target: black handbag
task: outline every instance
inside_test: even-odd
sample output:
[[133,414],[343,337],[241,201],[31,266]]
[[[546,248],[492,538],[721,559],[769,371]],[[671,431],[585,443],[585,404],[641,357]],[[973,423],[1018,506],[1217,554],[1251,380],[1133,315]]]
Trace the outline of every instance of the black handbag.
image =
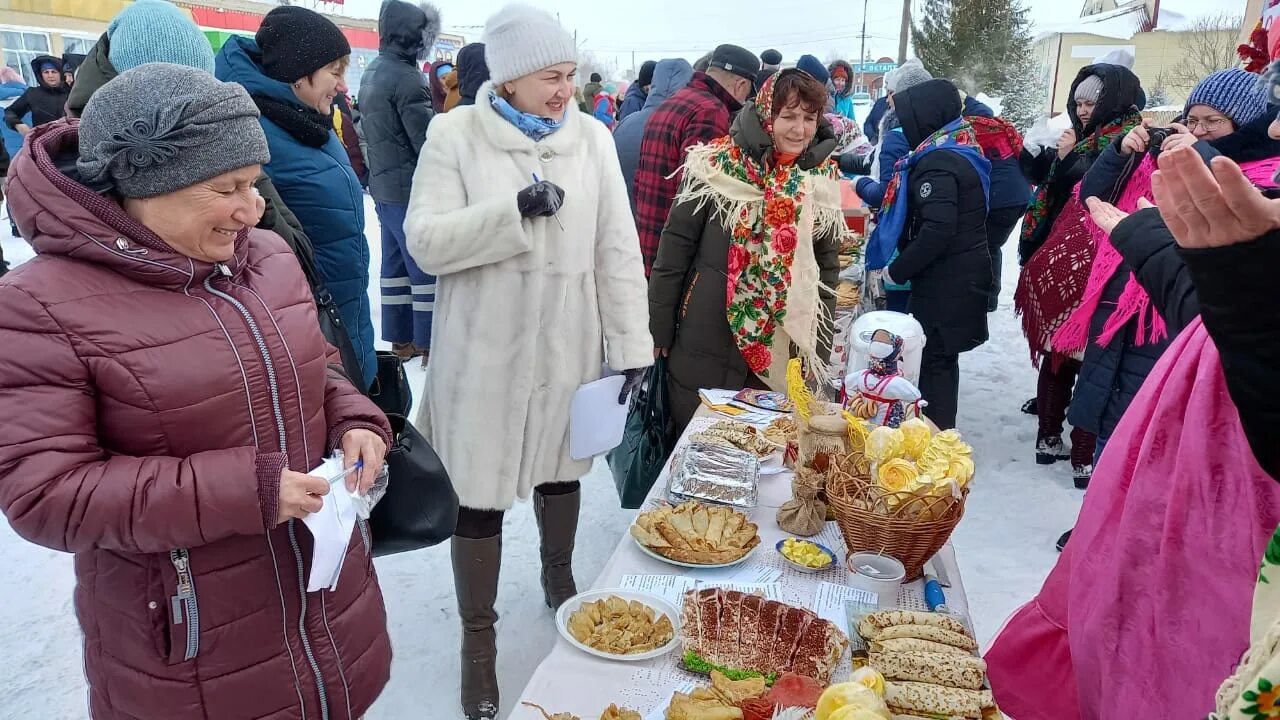
[[394,439],[386,460],[389,476],[386,493],[372,509],[369,521],[372,538],[372,554],[376,557],[434,546],[452,537],[456,529],[459,509],[459,500],[446,470],[433,448],[403,415],[388,413]]
[[362,378],[363,374],[359,358],[347,332],[337,305],[327,288],[320,284],[315,293],[315,299],[321,332],[325,339],[338,350],[343,368],[349,378]]
[[404,361],[391,352],[385,351],[376,351],[377,371],[374,381],[367,394],[382,411],[389,416],[396,415],[405,416],[409,414],[412,403],[412,392],[403,367]]
[[647,373],[644,383],[632,400],[627,419],[622,443],[607,455],[622,507],[628,509],[640,509],[672,450],[671,434],[671,419],[667,380],[667,359],[660,356]]

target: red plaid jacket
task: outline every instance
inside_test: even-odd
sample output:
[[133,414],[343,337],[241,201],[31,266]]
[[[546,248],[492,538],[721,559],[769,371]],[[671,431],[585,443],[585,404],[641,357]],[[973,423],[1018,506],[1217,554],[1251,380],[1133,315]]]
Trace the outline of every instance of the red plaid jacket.
[[722,85],[704,73],[695,72],[689,84],[660,105],[646,122],[635,178],[636,222],[647,278],[655,260],[661,236],[680,182],[680,176],[672,176],[682,167],[688,147],[728,135],[733,116],[742,106]]

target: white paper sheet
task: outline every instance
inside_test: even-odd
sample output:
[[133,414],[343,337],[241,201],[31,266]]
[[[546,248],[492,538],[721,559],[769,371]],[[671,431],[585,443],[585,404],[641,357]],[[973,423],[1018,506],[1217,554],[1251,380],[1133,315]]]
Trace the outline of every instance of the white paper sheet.
[[877,595],[864,590],[843,585],[839,585],[824,581],[819,586],[816,592],[812,609],[818,616],[831,622],[841,629],[846,629],[847,618],[846,604],[852,602],[875,606],[878,601]]
[[330,492],[324,496],[321,510],[306,516],[302,521],[313,535],[313,546],[307,592],[314,592],[324,589],[335,590],[349,543],[356,524],[356,511],[345,482],[345,477],[339,477],[344,469],[341,457],[330,457],[307,474],[317,477],[338,479],[331,482]]
[[628,413],[628,405],[617,403],[625,383],[625,375],[615,375],[581,386],[575,393],[572,399],[570,411],[570,442],[571,457],[576,460],[590,459],[615,449],[622,441]]
[[776,582],[772,583],[736,583],[717,581],[698,581],[697,588],[719,588],[725,590],[741,592],[745,594],[758,594],[769,600],[784,602],[781,584]]
[[632,574],[623,576],[619,584],[619,588],[638,591],[660,597],[678,609],[682,607],[685,593],[695,588],[695,580],[689,577],[674,575],[660,575]]
[[[781,580],[783,572],[762,562],[752,561],[727,568],[718,568],[702,570],[692,570],[693,577],[702,582],[710,584],[729,583],[772,584]],[[762,553],[767,551],[761,548],[755,552]]]

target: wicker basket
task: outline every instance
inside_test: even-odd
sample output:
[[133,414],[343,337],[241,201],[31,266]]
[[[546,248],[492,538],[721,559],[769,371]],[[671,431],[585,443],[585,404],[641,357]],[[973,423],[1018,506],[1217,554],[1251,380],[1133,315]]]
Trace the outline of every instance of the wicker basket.
[[865,551],[881,553],[894,557],[905,566],[907,583],[921,577],[924,564],[944,546],[963,515],[968,489],[963,489],[961,497],[921,497],[911,493],[886,491],[856,471],[856,459],[852,454],[831,468],[826,487],[826,498],[834,513],[850,554]]

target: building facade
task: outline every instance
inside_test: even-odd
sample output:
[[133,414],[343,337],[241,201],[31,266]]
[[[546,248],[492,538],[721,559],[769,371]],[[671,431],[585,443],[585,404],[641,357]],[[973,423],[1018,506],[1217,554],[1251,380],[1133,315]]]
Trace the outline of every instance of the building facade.
[[[133,0],[0,0],[0,46],[5,64],[20,72],[29,84],[34,84],[35,78],[29,66],[31,59],[40,54],[86,53],[102,34],[113,17],[131,4]],[[203,29],[215,51],[232,35],[254,35],[263,17],[275,4],[248,0],[175,0],[174,4],[187,13]],[[353,96],[358,96],[358,85],[364,69],[378,53],[377,20],[329,14],[329,18],[342,29],[352,47],[352,61],[347,78]],[[451,60],[466,41],[462,35],[441,34],[429,60]]]
[[[1119,3],[1114,0],[1086,0],[1080,18],[1073,22],[1043,27],[1033,46],[1043,85],[1048,89],[1044,111],[1052,113],[1064,111],[1069,98],[1070,87],[1080,69],[1113,51],[1122,50],[1134,57],[1133,69],[1149,95],[1164,95],[1159,105],[1181,105],[1194,86],[1194,80],[1179,77],[1178,69],[1192,48],[1202,47],[1206,42],[1193,40],[1192,34],[1204,32],[1205,20],[1230,16],[1243,17],[1247,9],[1245,0],[1223,0],[1219,3],[1190,0],[1135,0]],[[1240,27],[1230,26],[1212,32],[1216,37],[1207,44],[1234,48],[1241,34]],[[1243,23],[1251,30],[1253,20]]]

